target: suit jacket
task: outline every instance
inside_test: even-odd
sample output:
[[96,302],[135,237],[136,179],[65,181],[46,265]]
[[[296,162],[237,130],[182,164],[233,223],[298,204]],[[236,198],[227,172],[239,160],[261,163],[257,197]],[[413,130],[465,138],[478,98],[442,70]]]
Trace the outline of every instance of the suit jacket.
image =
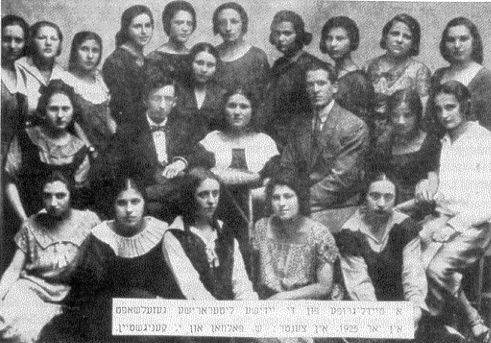
[[357,195],[361,192],[364,173],[365,161],[369,146],[369,134],[367,126],[362,120],[352,113],[335,103],[328,116],[320,135],[315,136],[312,126],[312,120],[303,120],[298,122],[281,156],[281,166],[294,169],[301,174],[308,175],[311,182],[310,193],[311,210],[316,211],[321,209],[348,206],[358,200]]

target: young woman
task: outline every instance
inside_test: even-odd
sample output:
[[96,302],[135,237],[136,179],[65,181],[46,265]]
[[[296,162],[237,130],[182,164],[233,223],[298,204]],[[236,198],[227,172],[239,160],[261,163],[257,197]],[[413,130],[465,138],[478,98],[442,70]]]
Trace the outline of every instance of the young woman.
[[414,198],[416,185],[419,181],[428,177],[429,173],[437,169],[441,145],[440,141],[436,135],[423,131],[424,126],[421,101],[418,93],[414,89],[398,90],[390,96],[387,102],[387,109],[390,120],[391,130],[384,135],[375,138],[374,152],[371,161],[371,168],[385,173],[398,187],[398,204]]
[[116,129],[116,124],[110,113],[109,106],[109,91],[102,78],[102,76],[97,68],[101,60],[102,52],[102,42],[100,36],[94,32],[86,31],[75,33],[72,43],[69,60],[69,71],[74,77],[71,84],[74,88],[76,95],[76,101],[81,111],[77,121],[81,126],[92,146],[99,152],[104,151]]
[[260,121],[261,126],[277,143],[280,150],[285,146],[290,133],[289,129],[294,119],[303,115],[310,117],[306,113],[309,108],[309,103],[305,88],[305,71],[307,66],[315,62],[322,63],[319,59],[306,52],[303,47],[311,42],[313,34],[306,32],[304,22],[300,15],[291,11],[283,10],[276,13],[271,24],[269,40],[283,56],[276,60],[271,70],[269,82],[267,88],[263,113],[264,118]]
[[7,199],[18,217],[22,222],[41,209],[41,188],[40,179],[54,170],[59,170],[64,173],[67,178],[74,183],[74,190],[71,195],[72,201],[79,206],[83,205],[83,192],[90,166],[87,147],[83,141],[70,133],[69,129],[73,123],[73,119],[79,112],[74,100],[75,95],[72,88],[60,80],[52,80],[44,90],[39,100],[38,109],[41,124],[21,130],[14,138],[10,145],[5,164],[6,180],[5,190]]
[[240,252],[238,242],[234,239],[232,230],[215,216],[216,210],[219,204],[221,188],[218,179],[211,173],[203,169],[193,169],[187,175],[182,188],[182,216],[177,217],[164,236],[164,249],[167,262],[170,266],[174,276],[184,297],[189,300],[237,300],[257,299],[257,295],[252,289],[252,285],[245,270],[243,258]]
[[220,63],[218,52],[211,44],[202,42],[195,45],[191,50],[189,56],[191,74],[186,84],[178,92],[177,109],[183,116],[196,123],[196,127],[200,127],[201,138],[211,131],[224,129],[224,125],[221,114],[223,97],[227,91],[215,82],[215,75]]
[[337,16],[329,19],[324,25],[321,32],[321,37],[319,46],[321,53],[327,53],[332,60],[334,60],[336,73],[339,78],[343,76],[348,72],[355,71],[360,69],[351,58],[351,53],[357,49],[359,44],[359,30],[356,24],[351,18],[343,16]]
[[354,213],[342,227],[341,231],[335,235],[341,255],[341,268],[346,290],[350,299],[360,301],[410,301],[414,307],[414,320],[417,325],[422,315],[422,310],[426,309],[425,301],[427,284],[421,257],[421,244],[418,234],[420,227],[408,216],[393,210],[397,195],[395,184],[382,173],[373,177],[369,184],[364,205]]
[[2,157],[1,166],[3,167],[4,160],[11,140],[23,123],[21,118],[19,118],[19,99],[17,91],[17,79],[14,65],[15,61],[22,57],[26,54],[26,43],[28,38],[29,28],[23,18],[13,15],[7,15],[2,18],[1,58],[1,153]]
[[23,223],[15,238],[17,250],[10,266],[4,273],[0,282],[0,337],[5,340],[19,342],[36,342],[42,329],[51,319],[62,311],[62,302],[68,294],[70,288],[68,283],[74,269],[79,253],[80,247],[92,228],[100,222],[97,215],[89,211],[79,211],[71,207],[70,181],[59,172],[54,172],[42,181],[42,187],[40,191],[42,198],[43,211],[33,215]]
[[120,29],[116,35],[116,50],[105,60],[102,71],[104,80],[108,87],[111,95],[110,105],[111,113],[118,125],[125,123],[132,124],[136,126],[144,120],[143,115],[142,92],[145,87],[145,60],[143,52],[145,47],[149,42],[152,36],[154,27],[154,22],[152,14],[148,7],[141,5],[135,5],[125,10],[122,15]]
[[260,102],[263,98],[269,72],[269,65],[266,54],[260,49],[248,43],[244,37],[248,30],[249,19],[247,14],[243,7],[237,3],[233,2],[229,2],[221,5],[214,11],[213,18],[213,32],[220,35],[223,41],[217,48],[221,61],[221,68],[217,71],[216,80],[223,87],[228,90],[232,90],[241,87],[246,90],[254,93],[255,98]]
[[93,229],[81,249],[80,261],[71,279],[72,288],[65,302],[66,307],[63,315],[57,318],[50,327],[49,334],[60,341],[93,342],[153,342],[159,340],[154,337],[124,337],[112,336],[111,329],[112,298],[183,298],[164,259],[162,248],[162,240],[167,227],[166,223],[149,216],[145,216],[145,200],[142,188],[131,179],[122,178],[116,182],[113,197],[114,201],[113,206],[115,219],[102,222]]
[[491,114],[488,112],[491,107],[491,71],[483,66],[483,49],[481,37],[475,24],[467,18],[459,17],[450,20],[442,34],[440,45],[440,50],[442,57],[451,64],[446,67],[438,69],[432,77],[431,83],[433,88],[442,83],[452,80],[460,82],[468,88],[471,94],[471,111],[481,125],[491,130]]
[[186,1],[177,0],[169,2],[165,7],[162,13],[162,22],[164,30],[168,37],[168,41],[147,56],[148,61],[146,69],[147,77],[154,77],[157,75],[169,77],[182,83],[185,82],[189,72],[189,50],[186,44],[196,28],[196,15],[195,10],[191,4]]
[[397,90],[404,89],[412,89],[416,90],[422,100],[423,106],[425,106],[428,95],[431,74],[429,68],[413,58],[419,54],[420,38],[420,26],[416,19],[406,14],[398,14],[385,25],[382,31],[382,37],[380,43],[381,48],[385,50],[385,54],[377,57],[367,62],[367,71],[369,78],[374,86],[376,94],[376,104],[375,108],[376,122],[375,135],[377,136],[388,130],[388,122],[386,102],[388,97]]

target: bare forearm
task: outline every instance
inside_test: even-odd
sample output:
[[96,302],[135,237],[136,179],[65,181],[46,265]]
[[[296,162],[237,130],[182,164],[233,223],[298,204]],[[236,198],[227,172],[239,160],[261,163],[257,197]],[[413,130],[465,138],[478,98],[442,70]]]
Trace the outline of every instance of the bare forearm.
[[322,298],[328,295],[331,287],[331,285],[327,286],[320,283],[315,283],[310,285],[299,288],[294,290],[288,291],[283,292],[282,297],[284,299],[292,300],[303,299],[317,299]]
[[226,185],[235,185],[254,184],[260,182],[260,174],[256,173],[229,168],[225,169],[212,168],[212,172]]
[[8,200],[9,200],[10,204],[19,218],[23,221],[27,219],[28,218],[25,211],[21,201],[18,189],[16,184],[11,182],[8,182],[5,188],[5,192]]

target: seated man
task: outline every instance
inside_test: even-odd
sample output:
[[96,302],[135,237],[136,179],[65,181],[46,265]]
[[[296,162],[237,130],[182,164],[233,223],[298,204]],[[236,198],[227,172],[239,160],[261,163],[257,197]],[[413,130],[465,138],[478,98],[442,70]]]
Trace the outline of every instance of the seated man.
[[437,215],[425,223],[420,234],[423,241],[423,261],[427,265],[428,289],[427,304],[432,315],[437,316],[441,315],[445,306],[451,305],[460,308],[468,319],[472,333],[479,342],[484,341],[489,334],[489,330],[484,324],[478,312],[469,303],[465,295],[461,290],[462,272],[477,261],[482,255],[490,239],[489,222],[491,218],[491,133],[477,122],[469,120],[470,114],[470,94],[467,88],[459,82],[451,81],[438,86],[429,100],[428,107],[438,123],[445,131],[437,175],[439,182],[436,188],[430,180],[424,180],[416,187],[416,196],[420,201],[433,202],[436,206]]
[[305,121],[305,116],[299,115],[300,120],[292,128],[292,133],[288,143],[281,156],[281,165],[293,168],[299,173],[306,173],[310,179],[310,204],[312,212],[332,208],[343,207],[357,204],[362,183],[364,164],[369,144],[369,135],[367,125],[355,115],[339,106],[334,100],[336,76],[330,64],[316,63],[309,66],[305,72],[307,92],[312,107],[311,120]]

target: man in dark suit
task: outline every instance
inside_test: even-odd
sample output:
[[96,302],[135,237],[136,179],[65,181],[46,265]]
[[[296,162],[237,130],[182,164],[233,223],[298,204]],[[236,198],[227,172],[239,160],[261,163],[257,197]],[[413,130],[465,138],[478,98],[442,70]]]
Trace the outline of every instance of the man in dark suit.
[[294,126],[289,141],[281,157],[281,164],[285,167],[295,168],[298,173],[306,174],[310,180],[310,205],[313,212],[325,209],[350,206],[358,203],[363,178],[365,158],[369,147],[369,132],[366,124],[355,115],[339,106],[334,100],[334,95],[337,89],[335,72],[328,63],[313,63],[307,69],[305,74],[307,95],[312,106],[311,120],[301,120]]

